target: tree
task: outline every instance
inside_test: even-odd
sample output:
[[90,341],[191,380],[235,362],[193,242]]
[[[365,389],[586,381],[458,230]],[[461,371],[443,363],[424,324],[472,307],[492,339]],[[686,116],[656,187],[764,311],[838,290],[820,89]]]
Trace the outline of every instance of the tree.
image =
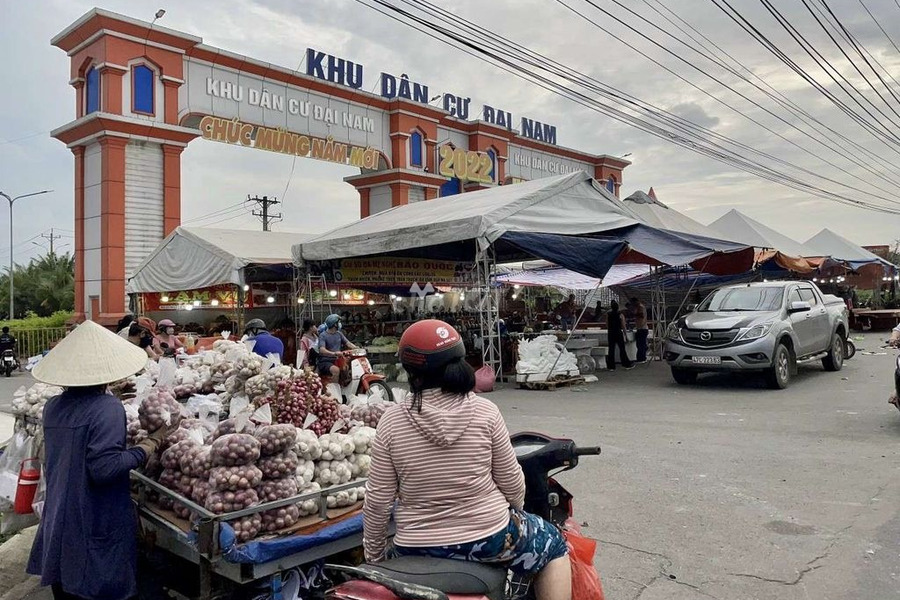
[[[48,316],[60,310],[74,310],[74,257],[68,253],[61,255],[53,253],[33,259],[25,266],[15,264],[14,277],[16,319],[22,317],[29,313],[41,316]],[[0,314],[6,315],[9,302],[8,267],[5,274],[0,275]]]

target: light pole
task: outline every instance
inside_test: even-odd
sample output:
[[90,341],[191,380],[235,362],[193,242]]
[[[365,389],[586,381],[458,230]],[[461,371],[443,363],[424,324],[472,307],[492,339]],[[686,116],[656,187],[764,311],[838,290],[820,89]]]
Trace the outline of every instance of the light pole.
[[10,254],[9,277],[9,318],[11,321],[14,317],[14,276],[13,272],[14,268],[13,257],[13,205],[16,200],[23,198],[52,192],[54,190],[45,190],[12,197],[0,190],[0,195],[7,199],[9,203],[10,219]]

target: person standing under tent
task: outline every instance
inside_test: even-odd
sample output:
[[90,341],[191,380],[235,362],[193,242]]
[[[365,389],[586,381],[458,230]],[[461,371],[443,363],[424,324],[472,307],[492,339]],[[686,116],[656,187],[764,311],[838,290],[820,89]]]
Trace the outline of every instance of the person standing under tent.
[[558,305],[555,312],[560,319],[563,330],[568,331],[573,330],[575,323],[575,319],[576,303],[574,294],[570,294],[567,300]]
[[144,351],[92,321],[85,321],[48,353],[33,370],[34,378],[44,383],[64,388],[63,393],[48,401],[43,412],[43,428],[45,433],[43,475],[46,486],[46,500],[26,569],[29,574],[40,575],[42,585],[51,587],[55,600],[125,600],[137,597],[137,517],[130,493],[130,471],[144,465],[179,424],[177,419],[155,431],[134,447],[126,448],[126,415],[122,402],[107,391],[108,384],[129,377],[144,368],[148,360]]
[[302,324],[302,335],[300,341],[300,350],[298,353],[298,368],[315,365],[317,361],[318,329],[315,324],[311,319],[305,319]]
[[608,353],[606,359],[608,370],[615,370],[616,366],[616,354],[617,348],[620,355],[621,363],[626,370],[632,369],[634,366],[626,354],[625,339],[626,324],[624,314],[620,312],[618,302],[614,299],[610,304],[610,309],[607,313],[608,345]]
[[174,354],[179,348],[183,348],[184,344],[175,334],[176,324],[169,319],[161,319],[158,324],[158,330],[156,339],[160,347],[164,352],[168,349],[168,354]]
[[634,317],[635,335],[637,349],[636,360],[637,363],[645,363],[648,361],[647,356],[649,332],[646,306],[640,299],[636,298],[631,299],[632,312]]

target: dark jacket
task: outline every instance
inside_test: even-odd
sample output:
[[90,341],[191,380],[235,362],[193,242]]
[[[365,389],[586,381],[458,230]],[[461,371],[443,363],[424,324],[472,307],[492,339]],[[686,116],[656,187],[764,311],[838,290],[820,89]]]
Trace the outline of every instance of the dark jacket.
[[136,513],[129,491],[129,471],[141,465],[146,459],[145,450],[138,448],[126,449],[126,415],[120,399],[94,388],[71,388],[49,401],[44,410],[46,498],[42,517],[26,572],[41,576],[42,585],[60,584],[66,593],[88,599],[123,600],[136,596],[137,526]]

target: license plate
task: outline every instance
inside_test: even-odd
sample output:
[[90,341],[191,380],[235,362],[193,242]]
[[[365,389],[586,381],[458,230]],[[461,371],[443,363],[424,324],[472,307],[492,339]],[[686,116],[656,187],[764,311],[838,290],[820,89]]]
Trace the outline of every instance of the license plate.
[[695,364],[714,365],[720,365],[722,362],[722,358],[719,356],[693,356],[691,361]]

